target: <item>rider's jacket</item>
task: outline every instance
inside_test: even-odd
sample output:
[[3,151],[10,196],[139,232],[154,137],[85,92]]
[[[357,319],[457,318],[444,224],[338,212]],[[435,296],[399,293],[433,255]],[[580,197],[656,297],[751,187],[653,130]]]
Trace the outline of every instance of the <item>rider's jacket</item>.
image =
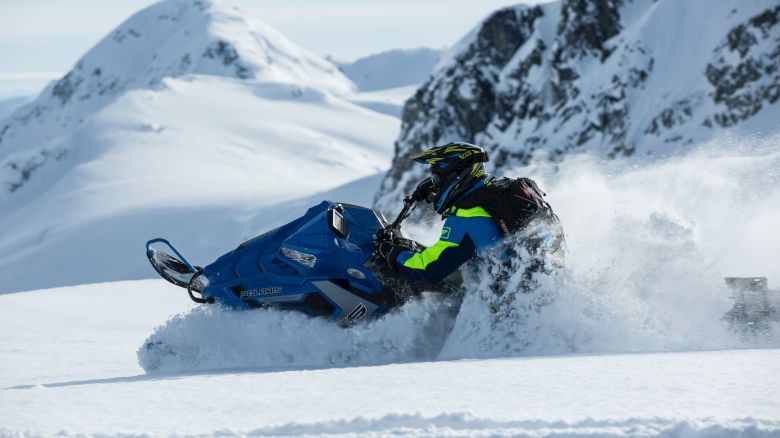
[[479,251],[498,242],[503,237],[491,216],[483,207],[479,206],[466,209],[458,208],[457,204],[484,187],[484,180],[482,180],[450,209],[443,226],[440,238],[434,245],[426,248],[421,252],[401,251],[396,259],[398,272],[402,275],[415,280],[433,283],[440,281],[473,257]]

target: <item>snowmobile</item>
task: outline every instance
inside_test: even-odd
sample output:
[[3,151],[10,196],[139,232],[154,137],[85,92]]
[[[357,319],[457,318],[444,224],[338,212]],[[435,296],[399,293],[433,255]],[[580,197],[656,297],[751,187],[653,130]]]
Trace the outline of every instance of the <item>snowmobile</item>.
[[[146,242],[146,254],[152,266],[161,277],[178,286],[185,288],[193,302],[204,304],[218,303],[236,309],[252,309],[272,306],[276,308],[299,310],[313,316],[328,316],[348,326],[364,318],[381,315],[424,290],[431,290],[430,285],[416,284],[397,275],[374,257],[375,236],[383,234],[385,238],[402,238],[401,222],[410,215],[415,205],[414,196],[405,196],[402,210],[391,224],[379,211],[355,205],[325,201],[311,208],[302,216],[285,225],[252,238],[205,267],[194,266],[165,239],[157,238]],[[442,288],[455,288],[451,283],[445,283]]]

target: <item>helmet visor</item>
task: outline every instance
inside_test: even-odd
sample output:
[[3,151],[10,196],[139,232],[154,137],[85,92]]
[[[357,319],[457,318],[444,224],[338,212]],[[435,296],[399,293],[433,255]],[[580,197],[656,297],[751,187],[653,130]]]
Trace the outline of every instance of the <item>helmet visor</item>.
[[431,178],[431,180],[435,188],[439,188],[441,184],[441,175],[437,173],[432,173]]
[[442,187],[446,180],[446,176],[448,172],[444,169],[437,167],[431,167],[431,180],[434,186],[434,188],[438,189]]

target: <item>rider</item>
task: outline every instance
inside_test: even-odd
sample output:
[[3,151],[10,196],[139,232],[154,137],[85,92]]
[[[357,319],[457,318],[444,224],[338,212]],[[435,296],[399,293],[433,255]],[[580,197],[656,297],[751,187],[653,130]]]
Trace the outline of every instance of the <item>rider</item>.
[[[550,206],[543,198],[544,194],[533,181],[527,178],[510,179],[506,178],[497,180],[485,174],[483,164],[489,160],[487,154],[482,147],[467,143],[457,142],[431,148],[410,157],[414,161],[430,165],[431,176],[419,184],[412,197],[414,201],[431,201],[434,209],[445,221],[440,238],[434,245],[426,248],[422,244],[404,239],[377,240],[377,253],[392,270],[410,279],[430,283],[439,282],[475,256],[478,252],[499,242],[503,236],[511,234],[523,228],[532,220],[538,218],[558,229],[559,223]],[[537,246],[545,241],[544,237],[533,244]]]

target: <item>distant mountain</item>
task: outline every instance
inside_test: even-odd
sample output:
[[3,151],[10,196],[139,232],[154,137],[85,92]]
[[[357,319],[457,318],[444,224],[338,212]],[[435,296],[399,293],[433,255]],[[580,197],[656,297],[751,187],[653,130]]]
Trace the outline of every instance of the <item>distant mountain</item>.
[[679,153],[712,137],[732,131],[759,134],[780,129],[780,4],[766,1],[700,0],[564,0],[536,6],[517,6],[498,10],[482,22],[450,50],[426,83],[406,103],[393,166],[384,181],[377,202],[380,207],[388,206],[404,191],[408,192],[423,173],[423,166],[413,166],[407,156],[423,148],[452,141],[468,141],[485,146],[491,154],[491,167],[499,170],[528,163],[532,158],[557,160],[570,153],[589,152],[604,158],[635,157],[662,157]]
[[32,100],[32,97],[28,96],[18,96],[5,99],[0,101],[0,122],[4,119],[9,116],[19,107],[23,104],[28,102]]
[[107,105],[132,89],[159,89],[164,78],[198,74],[250,80],[280,82],[335,93],[349,93],[354,86],[333,64],[297,46],[271,27],[219,2],[195,0],[166,0],[145,9],[129,18],[80,59],[71,71],[45,89],[35,101],[17,110],[12,117],[0,125],[0,160],[2,192],[16,191],[46,163],[62,160],[70,152],[63,146],[60,135],[84,123],[86,117]]
[[[0,292],[101,281],[155,276],[143,256],[143,243],[152,236],[168,236],[196,259],[205,261],[273,225],[282,223],[305,211],[301,200],[387,169],[400,123],[396,118],[369,111],[348,101],[354,86],[333,64],[294,45],[273,29],[215,1],[168,0],[149,7],[127,20],[79,60],[74,69],[0,124]],[[360,191],[376,186],[375,179],[363,181]],[[358,188],[339,192],[345,197]]]
[[415,49],[400,49],[387,51],[365,57],[349,63],[337,63],[341,71],[357,85],[360,91],[373,91],[412,85],[419,85],[426,81],[441,58],[442,51],[428,48],[419,48]]

